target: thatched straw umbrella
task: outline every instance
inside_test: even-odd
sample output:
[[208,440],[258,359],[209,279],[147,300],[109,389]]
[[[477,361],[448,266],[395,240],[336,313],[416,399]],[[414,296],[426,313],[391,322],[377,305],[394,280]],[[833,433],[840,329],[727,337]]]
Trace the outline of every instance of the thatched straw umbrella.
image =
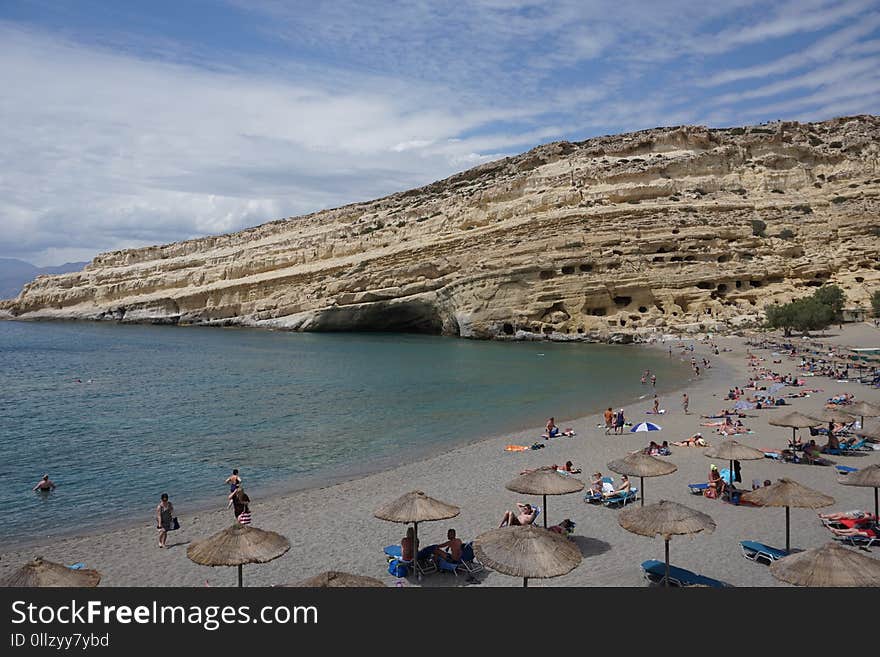
[[798,586],[817,587],[880,587],[880,560],[865,556],[836,543],[832,542],[822,546],[784,557],[770,564],[770,572],[775,578]]
[[693,534],[704,531],[711,532],[715,530],[715,524],[712,518],[706,514],[674,502],[662,500],[660,502],[643,507],[632,507],[622,510],[618,515],[618,523],[625,529],[633,533],[649,537],[662,536],[665,543],[665,572],[664,585],[669,587],[669,542],[672,535],[684,535]]
[[550,578],[563,575],[574,569],[582,561],[582,555],[576,543],[562,535],[531,525],[499,528],[477,536],[474,541],[474,553],[483,564],[501,573],[523,578],[523,586],[528,587],[528,578]]
[[292,587],[324,588],[347,587],[345,588],[385,587],[384,583],[372,577],[358,575],[337,571],[327,571],[317,575],[290,585]]
[[790,551],[790,508],[821,508],[835,503],[834,498],[804,486],[787,478],[781,478],[776,483],[755,490],[742,495],[742,500],[761,506],[786,507],[786,551]]
[[796,430],[800,428],[808,428],[818,426],[824,422],[819,421],[814,418],[807,416],[795,411],[778,418],[770,419],[768,423],[773,426],[792,427],[792,443],[796,437]]
[[[414,531],[413,549],[414,565],[417,565],[418,545],[418,523],[422,522],[448,519],[459,515],[460,511],[459,507],[431,498],[421,491],[412,491],[398,498],[379,507],[374,513],[374,517],[391,522],[402,523],[413,523]],[[421,574],[416,566],[417,575],[419,578]]]
[[614,472],[627,475],[640,477],[640,494],[641,502],[640,506],[644,506],[644,477],[664,476],[677,471],[677,466],[671,463],[643,453],[639,451],[630,454],[624,458],[607,463],[607,467]]
[[505,484],[505,488],[518,493],[543,496],[544,527],[547,528],[547,495],[561,495],[573,493],[583,490],[585,486],[584,482],[570,476],[560,474],[554,467],[544,467],[529,472]]
[[878,487],[880,487],[880,464],[873,464],[838,479],[838,482],[843,485],[851,486],[870,487],[874,488],[875,514],[876,519],[880,510],[880,506],[878,506]]
[[45,560],[41,557],[36,557],[25,565],[10,573],[0,581],[0,586],[6,587],[97,587],[102,575],[96,570],[90,569],[72,569],[61,564]]
[[869,439],[873,442],[880,442],[880,426],[875,426],[871,427],[863,427],[860,429],[853,431],[857,436],[864,437]]
[[860,416],[860,427],[864,428],[864,417],[880,417],[880,407],[877,406],[864,401],[859,401],[846,408],[852,414]]
[[703,454],[707,457],[728,460],[731,482],[734,480],[734,461],[747,460],[761,460],[765,459],[764,452],[740,443],[732,439],[726,439],[721,442],[707,449]]
[[286,553],[290,547],[289,539],[275,532],[237,523],[203,540],[192,543],[187,550],[187,557],[194,562],[206,566],[238,566],[238,586],[243,587],[242,565],[249,563],[264,563],[275,559]]

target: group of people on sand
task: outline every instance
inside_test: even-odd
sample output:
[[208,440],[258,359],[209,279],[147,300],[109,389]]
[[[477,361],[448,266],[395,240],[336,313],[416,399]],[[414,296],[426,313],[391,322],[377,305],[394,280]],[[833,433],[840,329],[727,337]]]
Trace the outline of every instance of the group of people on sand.
[[626,421],[623,408],[621,408],[615,413],[611,407],[608,407],[603,413],[605,425],[605,434],[608,435],[613,432],[616,436],[622,434]]

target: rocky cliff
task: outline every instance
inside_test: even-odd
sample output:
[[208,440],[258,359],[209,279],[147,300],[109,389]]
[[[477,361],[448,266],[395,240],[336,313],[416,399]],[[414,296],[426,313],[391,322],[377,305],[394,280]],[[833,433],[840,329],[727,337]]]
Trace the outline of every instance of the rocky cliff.
[[487,338],[538,335],[559,339],[630,340],[659,330],[721,330],[760,319],[763,305],[804,295],[829,281],[844,288],[850,304],[867,304],[870,292],[880,287],[880,116],[855,116],[811,124],[784,122],[743,128],[715,129],[687,126],[543,145],[520,156],[491,162],[427,186],[372,201],[273,222],[232,234],[100,255],[81,272],[39,278],[0,308],[9,316],[30,319],[63,318],[129,322],[257,326],[307,331],[402,330]]

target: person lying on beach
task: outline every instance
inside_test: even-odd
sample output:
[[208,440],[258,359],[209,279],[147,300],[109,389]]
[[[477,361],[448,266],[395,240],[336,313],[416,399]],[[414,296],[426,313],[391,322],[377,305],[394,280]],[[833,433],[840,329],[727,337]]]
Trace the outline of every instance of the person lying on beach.
[[50,480],[48,474],[44,474],[40,481],[34,486],[32,490],[35,491],[48,492],[56,488],[56,484]]
[[515,503],[518,509],[518,513],[511,511],[506,511],[498,528],[506,526],[520,526],[531,525],[537,516],[537,509],[526,503]]
[[686,447],[707,447],[711,445],[703,438],[702,433],[696,433],[691,437],[683,441],[675,441],[671,443],[673,446]]
[[557,525],[552,526],[548,528],[549,530],[562,535],[567,535],[573,532],[577,523],[567,518]]
[[643,453],[647,455],[657,455],[660,447],[656,442],[652,440],[647,447],[643,449]]
[[853,520],[868,523],[876,520],[876,517],[872,513],[861,510],[850,510],[850,511],[830,513],[826,514],[818,513],[817,516],[822,519],[833,520]]
[[566,461],[565,465],[556,469],[561,472],[573,474],[578,474],[582,472],[580,468],[574,468],[572,461]]

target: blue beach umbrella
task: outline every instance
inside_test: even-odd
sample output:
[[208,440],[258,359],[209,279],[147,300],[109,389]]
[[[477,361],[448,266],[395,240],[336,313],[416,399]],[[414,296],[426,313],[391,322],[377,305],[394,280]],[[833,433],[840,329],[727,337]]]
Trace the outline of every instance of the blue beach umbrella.
[[643,422],[633,426],[630,430],[630,432],[640,432],[659,431],[663,428],[651,422]]

